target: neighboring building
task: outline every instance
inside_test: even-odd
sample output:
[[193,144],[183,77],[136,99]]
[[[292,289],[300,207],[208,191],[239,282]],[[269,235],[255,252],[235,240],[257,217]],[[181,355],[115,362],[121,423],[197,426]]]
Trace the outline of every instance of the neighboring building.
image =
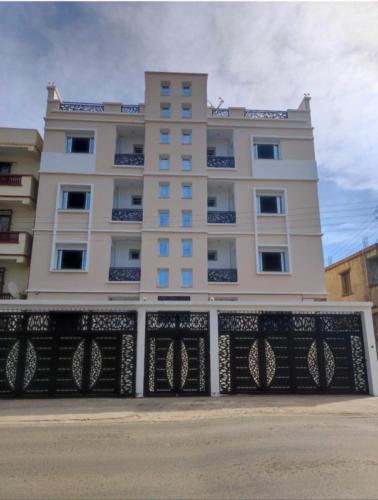
[[328,295],[328,300],[365,301],[369,301],[373,303],[373,307],[372,312],[375,332],[378,340],[378,242],[325,268],[326,284]]
[[42,148],[42,139],[37,130],[30,129],[0,128],[0,298],[5,299],[26,297],[26,291],[28,284],[32,238],[32,233],[34,225],[37,194],[39,165]]
[[207,74],[146,72],[145,104],[131,105],[111,102],[100,104],[63,102],[54,84],[49,85],[44,146],[41,162],[40,183],[31,273],[28,297],[32,299],[123,300],[232,300],[281,301],[326,300],[317,191],[317,175],[309,101],[305,96],[298,109],[283,111],[261,111],[242,108],[215,109],[207,107]]

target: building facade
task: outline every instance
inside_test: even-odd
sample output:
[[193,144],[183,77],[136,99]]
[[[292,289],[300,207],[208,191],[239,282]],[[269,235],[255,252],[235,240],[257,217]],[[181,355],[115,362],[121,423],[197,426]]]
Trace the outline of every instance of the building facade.
[[49,84],[44,145],[41,161],[39,194],[28,299],[125,300],[158,301],[162,300],[285,301],[326,300],[317,191],[317,174],[309,100],[305,96],[298,109],[283,111],[264,111],[241,108],[215,109],[207,106],[207,74],[196,74],[146,72],[145,77],[145,104],[129,105],[111,102],[98,104],[63,101],[55,85]]
[[28,284],[33,230],[35,218],[35,212],[37,197],[39,162],[42,149],[42,140],[37,130],[28,129],[0,128],[0,295],[2,299],[25,298]]
[[378,338],[378,242],[327,267],[325,271],[326,286],[329,300],[338,301],[366,301],[374,303],[372,308],[374,327],[377,340]]

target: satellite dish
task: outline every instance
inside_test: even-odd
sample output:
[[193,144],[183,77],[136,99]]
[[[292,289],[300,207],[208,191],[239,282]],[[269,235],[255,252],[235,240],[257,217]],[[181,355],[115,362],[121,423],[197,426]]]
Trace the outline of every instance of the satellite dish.
[[17,298],[16,299],[20,297],[20,294],[19,289],[16,283],[12,282],[11,281],[8,285],[8,289],[10,294],[11,294],[13,298]]

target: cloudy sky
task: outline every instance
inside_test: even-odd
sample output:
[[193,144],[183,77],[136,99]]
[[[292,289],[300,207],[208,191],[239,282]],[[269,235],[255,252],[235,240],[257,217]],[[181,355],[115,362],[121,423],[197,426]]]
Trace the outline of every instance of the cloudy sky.
[[261,109],[284,109],[297,107],[304,93],[310,93],[320,180],[320,194],[325,262],[334,261],[362,247],[363,239],[367,237],[370,244],[378,239],[378,3],[363,2],[347,3],[263,3],[73,3],[0,3],[0,126],[33,127],[43,131],[47,81],[56,81],[64,100],[99,101],[143,102],[144,70],[203,72],[209,73],[209,99],[216,104],[221,96],[225,106],[242,106]]

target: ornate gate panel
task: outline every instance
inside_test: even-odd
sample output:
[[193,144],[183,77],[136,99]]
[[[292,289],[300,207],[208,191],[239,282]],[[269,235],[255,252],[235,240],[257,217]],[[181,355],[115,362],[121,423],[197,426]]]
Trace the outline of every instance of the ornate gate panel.
[[311,393],[315,392],[348,393],[367,393],[368,389],[360,315],[356,314],[301,314],[289,313],[219,313],[219,356],[221,393],[257,393],[266,392],[279,393],[290,392]]
[[135,392],[135,366],[137,318],[134,312],[119,313],[113,312],[44,312],[40,313],[22,313],[0,314],[0,396],[28,396],[32,397],[77,396],[132,396]]
[[208,313],[180,312],[147,312],[146,325],[145,391],[145,395],[208,395],[210,391],[209,382],[209,343],[208,332],[209,324]]

